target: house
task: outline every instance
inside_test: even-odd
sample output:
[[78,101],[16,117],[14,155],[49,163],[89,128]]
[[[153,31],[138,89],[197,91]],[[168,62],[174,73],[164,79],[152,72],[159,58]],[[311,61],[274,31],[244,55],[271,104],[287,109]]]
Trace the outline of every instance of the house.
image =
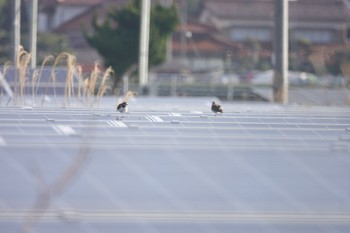
[[120,7],[128,0],[39,0],[39,5],[38,30],[44,32],[54,32],[60,34],[65,34],[67,37],[73,54],[78,58],[78,62],[82,65],[83,72],[89,72],[93,69],[95,62],[103,62],[103,60],[97,52],[89,46],[83,35],[83,28],[89,29],[94,15],[97,14],[99,18],[104,18],[108,10],[112,7]]
[[[216,79],[229,70],[235,59],[251,56],[254,51],[250,51],[244,44],[247,39],[257,40],[262,46],[256,55],[267,60],[271,60],[273,49],[272,45],[274,22],[274,0],[202,0],[200,14],[194,17],[189,16],[187,21],[182,21],[169,44],[169,59],[165,65],[155,68],[152,72],[166,72],[167,68],[175,69],[179,65],[178,73],[183,73],[185,66],[188,73],[215,73]],[[325,64],[335,51],[349,48],[350,40],[350,5],[349,0],[289,0],[289,11],[290,19],[289,24],[290,48],[296,47],[295,41],[303,39],[311,42],[315,51]],[[104,17],[109,8],[122,6],[128,0],[39,0],[39,30],[67,34],[74,53],[85,70],[91,69],[95,61],[102,61],[101,57],[95,51],[89,47],[82,34],[82,26],[88,24],[97,11],[100,17]],[[162,0],[166,4],[170,4],[172,0]],[[179,9],[181,13],[184,9]]]
[[[220,31],[211,25],[200,23],[196,21],[189,20],[186,24],[180,24],[171,38],[170,43],[170,54],[167,61],[160,65],[155,67],[150,70],[150,81],[154,84],[171,84],[169,85],[180,84],[207,83],[221,83],[223,76],[230,72],[232,64],[230,60],[232,56],[240,56],[243,52],[243,46],[238,43],[234,43],[227,38],[221,35]],[[235,77],[237,83],[239,78]]]
[[[295,54],[298,47],[298,41],[307,41],[310,43],[313,57],[322,64],[327,64],[332,55],[337,51],[350,48],[350,1],[346,0],[289,0],[289,37],[291,54]],[[203,0],[203,7],[199,19],[200,23],[205,23],[211,25],[221,31],[222,35],[228,38],[235,43],[243,42],[249,39],[253,39],[261,43],[264,48],[272,54],[273,49],[274,31],[274,0]],[[315,70],[325,70],[319,67]]]
[[[203,0],[203,9],[199,18],[199,22],[210,24],[222,31],[225,36],[236,42],[245,40],[249,38],[253,38],[263,42],[268,42],[273,40],[273,32],[274,24],[273,20],[274,14],[274,0],[215,0]],[[306,39],[313,43],[350,43],[350,9],[346,0],[289,0],[289,35],[291,40]]]
[[38,11],[38,31],[45,32],[52,31],[63,24],[71,20],[75,17],[86,12],[88,10],[96,7],[104,2],[104,0],[39,0],[38,3],[39,8]]
[[222,61],[226,59],[231,54],[238,54],[241,49],[240,45],[234,43],[221,35],[220,31],[214,27],[207,24],[192,21],[183,26],[183,24],[179,25],[172,37],[172,55],[173,59],[183,59],[187,61],[193,70],[200,70],[222,67]]
[[[82,30],[85,26],[88,31],[92,21],[92,18],[96,15],[103,20],[107,13],[111,9],[121,7],[130,0],[39,0],[38,30],[42,32],[54,32],[60,34],[65,34],[68,38],[69,43],[73,53],[78,58],[78,62],[82,65],[83,70],[88,72],[92,70],[96,61],[103,63],[103,60],[97,52],[89,46],[83,35]],[[172,4],[173,0],[160,0],[161,3],[166,6]]]

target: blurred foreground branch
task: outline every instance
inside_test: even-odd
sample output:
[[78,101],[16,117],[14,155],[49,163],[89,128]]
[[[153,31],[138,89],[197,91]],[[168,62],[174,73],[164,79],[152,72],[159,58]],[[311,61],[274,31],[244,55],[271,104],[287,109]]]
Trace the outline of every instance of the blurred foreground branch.
[[48,209],[54,197],[56,197],[62,193],[68,186],[72,181],[81,171],[83,167],[87,161],[90,148],[89,143],[85,142],[80,146],[78,153],[75,157],[71,164],[67,167],[59,178],[51,185],[45,187],[43,191],[39,194],[33,207],[32,214],[27,217],[22,225],[20,232],[23,233],[28,233],[33,232],[40,219],[45,213]]

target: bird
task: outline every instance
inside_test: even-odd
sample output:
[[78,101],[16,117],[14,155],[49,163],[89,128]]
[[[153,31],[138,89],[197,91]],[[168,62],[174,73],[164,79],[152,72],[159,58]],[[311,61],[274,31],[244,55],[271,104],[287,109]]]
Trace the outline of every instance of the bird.
[[216,103],[215,102],[214,100],[212,103],[211,109],[213,113],[214,111],[215,115],[216,116],[218,112],[223,113],[223,109],[222,109],[221,105],[220,105]]
[[[125,101],[123,102],[119,104],[118,103],[117,110],[117,111],[121,113],[123,118],[123,114],[128,111],[127,106],[128,105]],[[118,120],[118,117],[117,118]]]

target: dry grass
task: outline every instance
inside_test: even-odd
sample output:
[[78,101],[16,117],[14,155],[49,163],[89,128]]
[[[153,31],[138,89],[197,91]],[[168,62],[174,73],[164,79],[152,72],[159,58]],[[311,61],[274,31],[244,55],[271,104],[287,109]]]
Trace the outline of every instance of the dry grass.
[[128,91],[125,95],[123,101],[128,103],[130,99],[131,98],[137,95],[137,93],[136,92]]
[[77,95],[78,99],[81,99],[81,90],[83,86],[83,74],[82,67],[81,65],[77,65],[76,68],[76,72],[78,79],[78,91]]
[[83,93],[82,93],[84,97],[86,105],[90,106],[90,107],[94,106],[98,106],[102,98],[110,88],[110,84],[107,82],[111,79],[110,78],[114,73],[113,69],[111,67],[107,68],[103,73],[100,68],[99,69],[100,65],[98,62],[95,62],[94,68],[92,72],[90,73],[89,77],[84,80],[82,90],[83,88]]
[[92,71],[90,75],[84,82],[84,94],[86,102],[87,103],[92,106],[93,104],[92,96],[94,96],[96,85],[97,80],[101,73],[101,71],[99,67],[99,63],[97,62],[95,62],[93,71]]
[[35,97],[36,97],[38,90],[40,82],[41,76],[42,76],[42,72],[46,64],[51,61],[54,60],[54,57],[51,55],[45,57],[44,61],[43,61],[39,71],[35,70],[33,74],[32,81],[32,93],[33,103],[37,102],[36,101]]
[[88,86],[90,93],[91,94],[93,95],[94,94],[97,80],[101,73],[101,71],[99,67],[99,62],[95,62],[94,68],[90,75],[89,79]]
[[[20,88],[15,88],[15,97],[17,97],[19,95],[21,100],[20,104],[25,104],[25,97],[24,99],[25,92],[26,74],[28,65],[30,61],[31,57],[30,53],[24,50],[25,49],[21,46],[18,51],[16,58],[17,67],[18,75],[18,81],[16,75],[16,84],[19,80],[19,85],[17,85],[15,86]],[[15,100],[16,103],[18,101],[17,98]]]
[[[44,68],[49,64],[52,63],[52,69],[49,77],[45,85],[40,85],[44,87],[43,94],[41,102],[41,106],[44,106],[49,89],[52,88],[54,101],[56,104],[56,82],[57,68],[62,67],[66,68],[67,72],[64,82],[64,99],[62,105],[65,107],[70,107],[73,97],[91,107],[99,105],[102,98],[107,92],[111,86],[109,81],[114,74],[114,70],[110,67],[101,72],[100,65],[97,61],[94,67],[90,74],[84,77],[81,66],[77,64],[77,60],[74,55],[66,52],[59,54],[56,58],[51,55],[47,56],[42,63],[39,69],[34,70],[29,81],[28,74],[28,66],[31,56],[21,46],[16,57],[16,69],[17,75],[15,75],[14,84],[14,104],[25,105],[26,87],[30,86],[32,102],[35,105],[39,89]],[[6,77],[6,72],[10,65],[9,63],[5,63],[3,70],[4,80]],[[4,89],[1,84],[1,101],[4,95]]]
[[108,68],[107,68],[103,75],[102,79],[100,83],[99,88],[97,95],[97,103],[98,105],[100,101],[103,96],[110,87],[108,84],[108,81],[110,78],[114,73],[113,69],[110,67]]
[[67,73],[65,85],[64,98],[64,106],[70,106],[71,98],[74,94],[74,87],[73,83],[74,79],[74,74],[76,71],[77,64],[76,63],[76,57],[70,53],[64,52],[57,56],[53,66],[53,70],[58,66],[56,65],[61,64],[61,62],[66,61]]

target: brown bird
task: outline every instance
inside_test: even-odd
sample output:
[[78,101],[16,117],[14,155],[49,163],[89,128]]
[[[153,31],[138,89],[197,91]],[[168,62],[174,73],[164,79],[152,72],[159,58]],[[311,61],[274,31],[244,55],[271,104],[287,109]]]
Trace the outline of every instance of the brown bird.
[[211,110],[215,113],[215,117],[216,116],[218,112],[223,113],[223,109],[222,109],[221,105],[217,104],[213,101],[212,103]]

